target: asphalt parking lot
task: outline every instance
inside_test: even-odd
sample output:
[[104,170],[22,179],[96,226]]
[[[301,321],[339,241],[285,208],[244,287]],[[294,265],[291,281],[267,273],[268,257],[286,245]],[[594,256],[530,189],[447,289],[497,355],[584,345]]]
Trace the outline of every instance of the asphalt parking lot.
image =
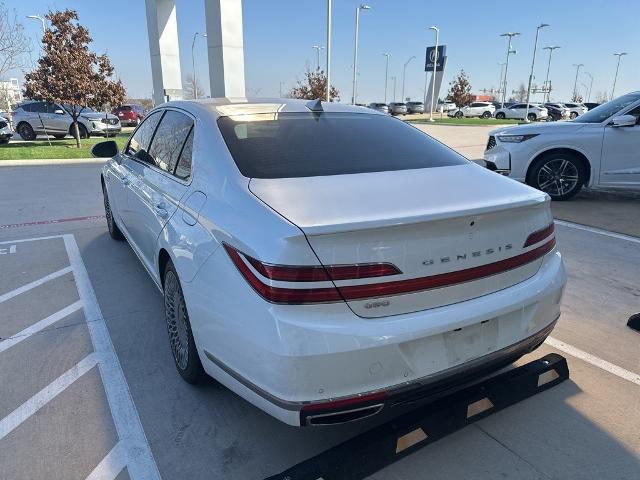
[[[281,424],[211,380],[198,387],[185,384],[174,369],[165,331],[162,297],[127,244],[110,240],[104,222],[97,164],[0,168],[0,479],[187,478],[263,479],[375,425],[369,422],[326,428],[298,429]],[[640,200],[633,194],[589,192],[556,210],[558,240],[569,276],[560,322],[545,345],[519,363],[553,352],[566,355],[571,373],[569,381],[454,433],[371,476],[375,479],[416,479],[461,479],[638,479],[640,473],[640,334],[626,327],[627,318],[640,310],[640,238],[630,236],[640,216]],[[607,212],[612,208],[630,213],[632,218]],[[576,216],[568,219],[562,208]]]

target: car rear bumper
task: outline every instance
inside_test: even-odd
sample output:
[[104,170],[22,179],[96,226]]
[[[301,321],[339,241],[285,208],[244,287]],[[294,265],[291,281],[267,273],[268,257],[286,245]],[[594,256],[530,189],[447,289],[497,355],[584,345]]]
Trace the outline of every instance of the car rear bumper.
[[[491,294],[455,304],[412,313],[372,319],[357,317],[343,304],[300,306],[261,304],[259,311],[252,306],[254,293],[245,285],[233,286],[246,289],[248,295],[238,309],[237,298],[227,298],[235,307],[226,310],[222,296],[218,298],[208,287],[200,293],[196,284],[212,285],[216,278],[225,278],[225,283],[234,282],[233,264],[223,257],[216,264],[215,273],[208,279],[205,265],[192,284],[183,285],[193,329],[205,371],[247,400],[284,422],[294,426],[341,423],[370,416],[392,407],[423,400],[444,389],[448,390],[503,366],[535,348],[550,332],[560,313],[560,301],[566,278],[560,255],[554,250],[545,257],[537,273],[524,282]],[[210,309],[201,310],[205,302],[216,303],[216,317],[223,316],[223,321],[212,318]],[[231,266],[226,272],[223,259]]]

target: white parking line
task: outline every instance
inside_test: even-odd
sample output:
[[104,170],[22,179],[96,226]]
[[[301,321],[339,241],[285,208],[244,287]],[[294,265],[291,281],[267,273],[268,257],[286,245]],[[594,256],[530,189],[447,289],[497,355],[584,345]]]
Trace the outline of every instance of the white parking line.
[[83,306],[88,328],[90,333],[105,391],[119,439],[123,443],[129,476],[133,480],[149,480],[160,479],[160,475],[149,445],[123,373],[112,343],[85,266],[73,234],[63,235],[66,249],[74,275],[77,288]]
[[12,291],[2,295],[0,295],[0,304],[10,299],[27,291],[37,287],[49,281],[64,275],[72,271],[70,266],[59,270],[39,279],[24,285]]
[[83,307],[82,301],[78,301],[61,310],[39,321],[16,334],[4,340],[0,341],[0,353],[28,338],[32,335],[39,332]]
[[586,362],[594,366],[610,373],[630,382],[640,386],[640,374],[632,372],[593,355],[583,351],[573,346],[552,337],[547,337],[545,343],[556,349]]
[[610,231],[603,229],[566,221],[562,220],[555,220],[556,224],[570,228],[571,228],[605,236],[635,243],[640,244],[640,238],[632,236]]
[[123,443],[120,441],[94,469],[86,478],[86,480],[114,480],[126,466],[126,453],[123,447]]
[[97,364],[97,359],[94,353],[89,355],[21,405],[0,421],[0,441],[21,424],[87,372]]

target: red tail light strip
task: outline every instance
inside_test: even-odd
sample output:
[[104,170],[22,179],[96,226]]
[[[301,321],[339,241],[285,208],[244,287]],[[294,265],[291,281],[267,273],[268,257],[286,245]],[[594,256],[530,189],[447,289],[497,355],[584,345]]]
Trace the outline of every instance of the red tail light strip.
[[286,266],[266,264],[245,254],[242,254],[253,267],[262,275],[267,278],[278,281],[301,282],[311,282],[368,278],[393,275],[402,273],[395,265],[388,263],[370,263],[366,264],[318,266]]
[[332,302],[343,300],[357,300],[412,293],[436,288],[440,288],[479,279],[507,271],[519,267],[543,257],[554,248],[556,243],[555,238],[551,238],[548,242],[525,253],[496,262],[462,270],[424,277],[372,284],[321,288],[290,288],[276,287],[263,283],[251,270],[243,260],[239,252],[228,245],[224,244],[225,249],[235,265],[250,285],[264,298],[272,303],[297,304]]
[[527,247],[535,244],[545,239],[554,233],[554,222],[542,229],[536,231],[529,235],[524,244],[523,247]]
[[553,249],[556,244],[554,237],[550,241],[534,249],[519,255],[493,263],[467,269],[425,277],[389,282],[364,285],[344,286],[338,288],[345,300],[355,300],[411,293],[454,285],[479,279],[507,271],[521,266],[536,260],[542,257]]

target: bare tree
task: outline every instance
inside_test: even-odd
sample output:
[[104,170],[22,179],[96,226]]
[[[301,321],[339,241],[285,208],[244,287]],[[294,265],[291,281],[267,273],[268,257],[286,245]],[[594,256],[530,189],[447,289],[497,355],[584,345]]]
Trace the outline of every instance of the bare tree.
[[[288,94],[289,98],[307,99],[311,100],[318,99],[324,99],[326,94],[327,82],[326,74],[321,70],[312,71],[307,69],[303,80],[298,80],[297,84]],[[333,86],[330,87],[330,97],[331,101],[340,101],[339,91]]]
[[191,74],[186,75],[185,85],[183,89],[186,100],[187,99],[203,98],[206,95],[198,80]]
[[466,105],[471,102],[472,97],[471,92],[471,86],[470,81],[465,71],[461,70],[454,80],[451,81],[449,91],[447,95],[447,100],[456,104],[456,106],[461,107]]
[[525,102],[527,97],[527,87],[523,84],[525,83],[521,83],[517,90],[514,91],[512,95],[509,99],[510,102]]
[[[25,34],[22,24],[18,22],[15,10],[11,11],[6,7],[4,3],[0,2],[0,80],[3,80],[5,76],[9,71],[20,68],[25,67],[30,49],[30,41]],[[8,109],[11,107],[11,100],[8,89],[4,88],[0,93],[0,107]]]
[[121,105],[125,96],[125,90],[120,80],[112,80],[114,69],[106,54],[98,55],[90,51],[88,46],[92,40],[87,29],[78,23],[77,11],[67,10],[47,13],[46,17],[51,22],[51,27],[47,29],[43,37],[43,53],[38,62],[38,66],[33,72],[25,74],[25,94],[31,99],[61,104],[73,119],[73,131],[78,149],[80,145],[80,131],[77,120],[85,107],[100,108],[105,105]]

